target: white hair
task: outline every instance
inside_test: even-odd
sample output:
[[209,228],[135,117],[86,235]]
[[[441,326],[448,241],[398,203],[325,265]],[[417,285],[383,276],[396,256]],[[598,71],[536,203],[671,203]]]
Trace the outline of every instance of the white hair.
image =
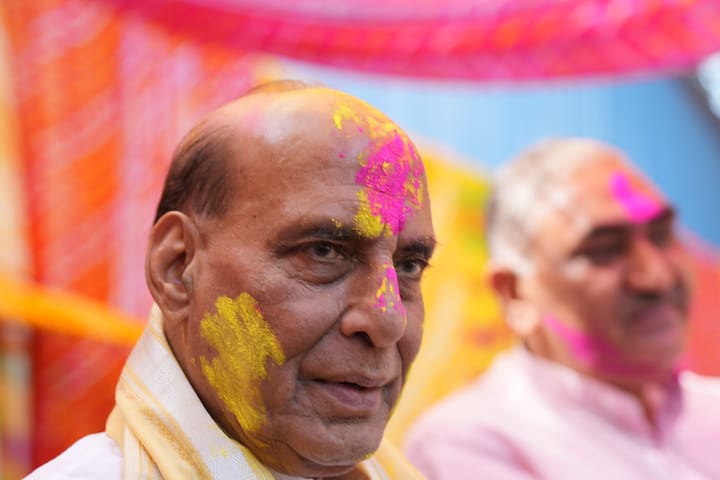
[[583,138],[560,138],[544,140],[526,149],[499,169],[493,179],[493,187],[487,214],[487,239],[492,263],[512,270],[519,275],[529,275],[534,267],[529,243],[548,210],[571,203],[567,190],[554,189],[558,183],[571,176],[582,167],[594,163],[604,156],[611,155],[616,158],[624,159],[624,155],[616,149],[599,141]]

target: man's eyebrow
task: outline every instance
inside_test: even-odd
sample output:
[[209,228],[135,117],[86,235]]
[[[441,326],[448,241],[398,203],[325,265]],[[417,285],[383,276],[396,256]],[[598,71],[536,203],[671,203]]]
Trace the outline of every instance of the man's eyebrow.
[[644,223],[650,224],[659,223],[670,222],[674,221],[677,215],[676,210],[672,207],[668,206],[663,209],[656,215]]
[[366,240],[365,236],[356,229],[348,226],[334,224],[333,222],[329,222],[326,224],[316,225],[299,231],[297,234],[298,237],[305,237],[318,238],[327,240],[344,241],[349,241]]
[[437,244],[436,238],[428,237],[420,239],[416,239],[404,244],[398,248],[398,251],[404,253],[417,253],[422,255],[428,261],[432,256]]
[[[590,230],[584,237],[586,240],[594,238],[613,235],[624,234],[631,230],[636,224],[632,222],[617,222],[597,225]],[[647,225],[662,223],[667,222],[671,222],[675,219],[676,213],[674,208],[668,206],[664,208],[658,213],[651,218],[641,223]]]

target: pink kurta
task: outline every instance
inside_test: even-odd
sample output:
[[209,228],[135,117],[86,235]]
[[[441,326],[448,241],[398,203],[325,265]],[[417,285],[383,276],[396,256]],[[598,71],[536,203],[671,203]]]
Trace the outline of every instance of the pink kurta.
[[660,428],[652,430],[637,399],[624,391],[579,374],[572,370],[536,357],[520,347],[498,358],[488,372],[468,387],[447,398],[421,417],[409,432],[405,450],[412,462],[431,480],[453,480],[468,478],[508,480],[520,479],[577,480],[607,479],[680,480],[720,479],[720,379],[703,377],[687,372],[680,374],[677,381],[655,395]]

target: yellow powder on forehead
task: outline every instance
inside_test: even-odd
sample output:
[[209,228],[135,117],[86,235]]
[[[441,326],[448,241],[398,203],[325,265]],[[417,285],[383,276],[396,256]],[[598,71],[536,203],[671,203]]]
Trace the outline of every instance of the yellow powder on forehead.
[[407,143],[407,138],[400,130],[395,123],[387,119],[377,119],[371,116],[367,116],[367,122],[370,135],[375,138],[385,138],[390,136],[395,133],[399,134],[403,140],[404,143]]
[[259,311],[257,303],[249,294],[243,293],[235,299],[223,296],[216,300],[216,314],[206,313],[200,323],[201,336],[217,351],[217,356],[209,360],[204,357],[200,358],[202,371],[211,386],[215,389],[223,403],[235,417],[242,429],[248,432],[258,431],[267,419],[263,400],[259,387],[261,381],[267,376],[266,363],[268,358],[278,365],[284,364],[285,357],[279,342]]
[[349,106],[345,104],[341,104],[337,106],[335,111],[333,115],[333,120],[336,126],[339,130],[343,130],[343,123],[347,120],[352,120],[358,125],[360,121],[360,117],[356,110]]
[[356,231],[366,238],[378,238],[382,233],[386,226],[379,215],[375,215],[372,213],[368,199],[367,193],[363,188],[357,192],[357,196],[360,203],[359,209],[354,218],[354,227]]

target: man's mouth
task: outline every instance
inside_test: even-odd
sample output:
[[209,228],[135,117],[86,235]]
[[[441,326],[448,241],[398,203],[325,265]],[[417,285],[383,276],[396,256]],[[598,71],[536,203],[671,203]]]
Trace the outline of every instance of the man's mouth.
[[367,416],[377,411],[383,400],[383,387],[389,383],[384,380],[358,377],[356,378],[318,379],[313,381],[310,388],[315,400],[331,409],[337,416]]
[[683,326],[686,315],[684,309],[677,305],[668,302],[664,302],[653,305],[636,308],[628,316],[628,326],[632,329],[644,334],[652,334],[661,332],[674,327]]

